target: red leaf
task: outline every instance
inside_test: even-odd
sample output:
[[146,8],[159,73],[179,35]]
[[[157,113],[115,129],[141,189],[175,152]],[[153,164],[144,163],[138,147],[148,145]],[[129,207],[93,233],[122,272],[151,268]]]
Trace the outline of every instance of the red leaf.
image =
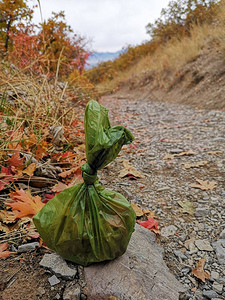
[[55,194],[45,194],[45,199],[43,201],[44,205],[45,204],[55,196]]
[[152,231],[154,231],[154,232],[159,234],[160,233],[158,225],[158,222],[154,219],[149,217],[147,221],[137,221],[139,225],[140,225]]
[[20,153],[18,152],[15,154],[11,156],[13,157],[9,158],[8,159],[6,162],[8,167],[9,165],[9,167],[13,166],[17,168],[20,168],[24,166],[24,158],[20,158]]
[[12,180],[13,182],[13,176],[12,172],[9,168],[5,168],[4,166],[1,167],[0,178],[0,191],[4,189],[6,185],[7,186]]

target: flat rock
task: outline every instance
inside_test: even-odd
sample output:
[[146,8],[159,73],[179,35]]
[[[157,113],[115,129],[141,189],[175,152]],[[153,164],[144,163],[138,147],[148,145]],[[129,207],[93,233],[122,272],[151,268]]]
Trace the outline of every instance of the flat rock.
[[150,231],[136,224],[135,231],[133,234],[126,253],[122,256],[110,262],[106,262],[89,266],[84,268],[84,272],[86,284],[84,292],[88,297],[88,300],[108,300],[111,295],[122,300],[153,299],[166,300],[174,300],[179,298],[179,293],[184,291],[183,287],[170,272],[163,259],[163,250],[155,241],[155,235]]
[[18,248],[18,253],[21,253],[30,251],[34,251],[39,245],[39,243],[37,242],[32,242],[34,243],[29,243],[20,245]]
[[168,225],[170,226],[163,227],[161,231],[161,236],[165,237],[172,236],[174,235],[177,229],[177,227],[173,225]]
[[199,240],[195,240],[195,244],[199,250],[204,251],[213,251],[212,245],[211,247],[209,240],[208,242],[208,240],[204,240],[198,239]]
[[213,247],[215,248],[217,257],[219,264],[225,264],[225,239],[221,239],[213,243]]
[[80,286],[76,283],[72,282],[70,282],[66,287],[63,294],[63,300],[80,300],[81,290]]
[[45,267],[51,270],[56,276],[61,277],[64,279],[70,280],[74,279],[75,275],[77,274],[77,270],[69,267],[66,262],[63,258],[56,254],[45,254],[40,262],[41,267]]
[[56,284],[60,283],[60,280],[54,275],[49,278],[48,279],[49,282],[51,286],[58,285]]

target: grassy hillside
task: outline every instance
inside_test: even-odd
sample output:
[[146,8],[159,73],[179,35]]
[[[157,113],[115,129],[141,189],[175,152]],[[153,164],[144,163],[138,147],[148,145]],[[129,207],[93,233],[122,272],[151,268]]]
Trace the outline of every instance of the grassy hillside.
[[[127,66],[121,70],[116,66],[121,62],[121,57],[114,62],[115,67],[111,66],[115,74],[108,79],[102,80],[97,85],[98,92],[101,94],[109,93],[117,91],[126,86],[129,89],[138,89],[146,87],[144,92],[162,89],[165,93],[168,92],[182,82],[182,88],[186,87],[190,89],[203,80],[207,78],[208,86],[210,82],[215,85],[214,78],[220,80],[217,84],[224,81],[223,73],[225,69],[224,63],[225,59],[225,33],[224,29],[225,23],[225,1],[220,1],[218,7],[214,8],[213,13],[214,17],[208,22],[205,21],[200,24],[192,24],[189,33],[181,37],[176,35],[164,43],[158,43],[157,47],[151,48],[151,42],[149,47],[150,51],[146,54],[139,55]],[[221,108],[225,107],[225,104],[221,93],[221,103],[217,103],[216,107]],[[209,63],[203,66],[201,62],[205,60]],[[99,66],[99,71],[101,71],[101,66]],[[136,52],[134,47],[133,52]],[[112,69],[110,72],[113,73]],[[93,70],[95,72],[98,70]]]

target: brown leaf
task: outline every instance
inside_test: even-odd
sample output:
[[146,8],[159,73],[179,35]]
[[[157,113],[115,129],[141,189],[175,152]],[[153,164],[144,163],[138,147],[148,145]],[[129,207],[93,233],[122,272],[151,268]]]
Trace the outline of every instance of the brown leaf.
[[131,165],[130,164],[128,160],[123,160],[123,163],[124,167],[120,172],[118,176],[120,178],[122,178],[128,176],[133,176],[139,178],[144,178],[144,177],[141,173],[141,172],[137,170]]
[[6,210],[1,210],[0,213],[0,220],[4,223],[6,224],[13,223],[16,221],[16,215],[17,213]]
[[8,228],[9,227],[4,224],[0,222],[0,231],[1,231],[7,234],[10,232],[10,229]]
[[205,280],[210,278],[210,274],[208,272],[204,271],[204,266],[206,259],[200,259],[196,264],[196,268],[192,270],[192,274],[203,282],[205,282]]
[[217,184],[217,182],[213,181],[209,182],[211,181],[204,181],[196,178],[196,181],[200,184],[190,184],[191,187],[203,190],[214,190],[212,189],[216,188]]
[[195,155],[196,153],[190,150],[191,151],[184,151],[180,153],[176,154],[168,154],[163,157],[163,160],[172,159],[175,157],[186,156]]
[[64,190],[69,187],[69,186],[61,182],[60,182],[55,185],[53,187],[51,191],[58,193]]
[[185,163],[184,166],[185,169],[194,168],[196,168],[207,165],[208,163],[208,161],[198,161],[200,162],[189,163]]
[[26,192],[22,189],[18,190],[14,191],[16,192],[10,192],[10,196],[12,200],[12,202],[8,201],[7,204],[8,205],[13,209],[11,210],[15,210],[19,211],[17,215],[16,216],[17,219],[26,216],[31,216],[31,217],[41,210],[44,205],[45,204],[41,202],[41,198],[38,196],[33,197],[29,192]]
[[26,174],[31,177],[31,175],[32,177],[36,168],[36,164],[35,163],[31,163],[26,169],[21,172],[25,174]]
[[8,257],[11,253],[10,251],[6,251],[6,250],[8,247],[8,243],[3,243],[1,244],[0,245],[0,259],[3,258],[4,258],[4,259]]
[[214,155],[219,156],[223,154],[223,151],[209,151],[208,154],[210,155]]

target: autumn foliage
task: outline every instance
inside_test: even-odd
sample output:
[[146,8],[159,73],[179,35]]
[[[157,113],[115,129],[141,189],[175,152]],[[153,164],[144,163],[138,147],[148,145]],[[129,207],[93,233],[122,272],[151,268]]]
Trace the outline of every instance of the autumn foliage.
[[177,1],[170,1],[167,8],[163,9],[160,17],[153,23],[147,23],[146,30],[150,37],[149,41],[137,46],[129,46],[116,60],[101,63],[96,67],[90,70],[88,70],[86,75],[93,83],[98,84],[105,81],[111,81],[121,73],[135,65],[139,60],[147,55],[152,56],[156,51],[159,51],[164,48],[167,42],[174,40],[179,40],[185,37],[190,37],[193,26],[205,24],[213,24],[215,21],[217,12],[223,1],[191,0],[179,0]]

